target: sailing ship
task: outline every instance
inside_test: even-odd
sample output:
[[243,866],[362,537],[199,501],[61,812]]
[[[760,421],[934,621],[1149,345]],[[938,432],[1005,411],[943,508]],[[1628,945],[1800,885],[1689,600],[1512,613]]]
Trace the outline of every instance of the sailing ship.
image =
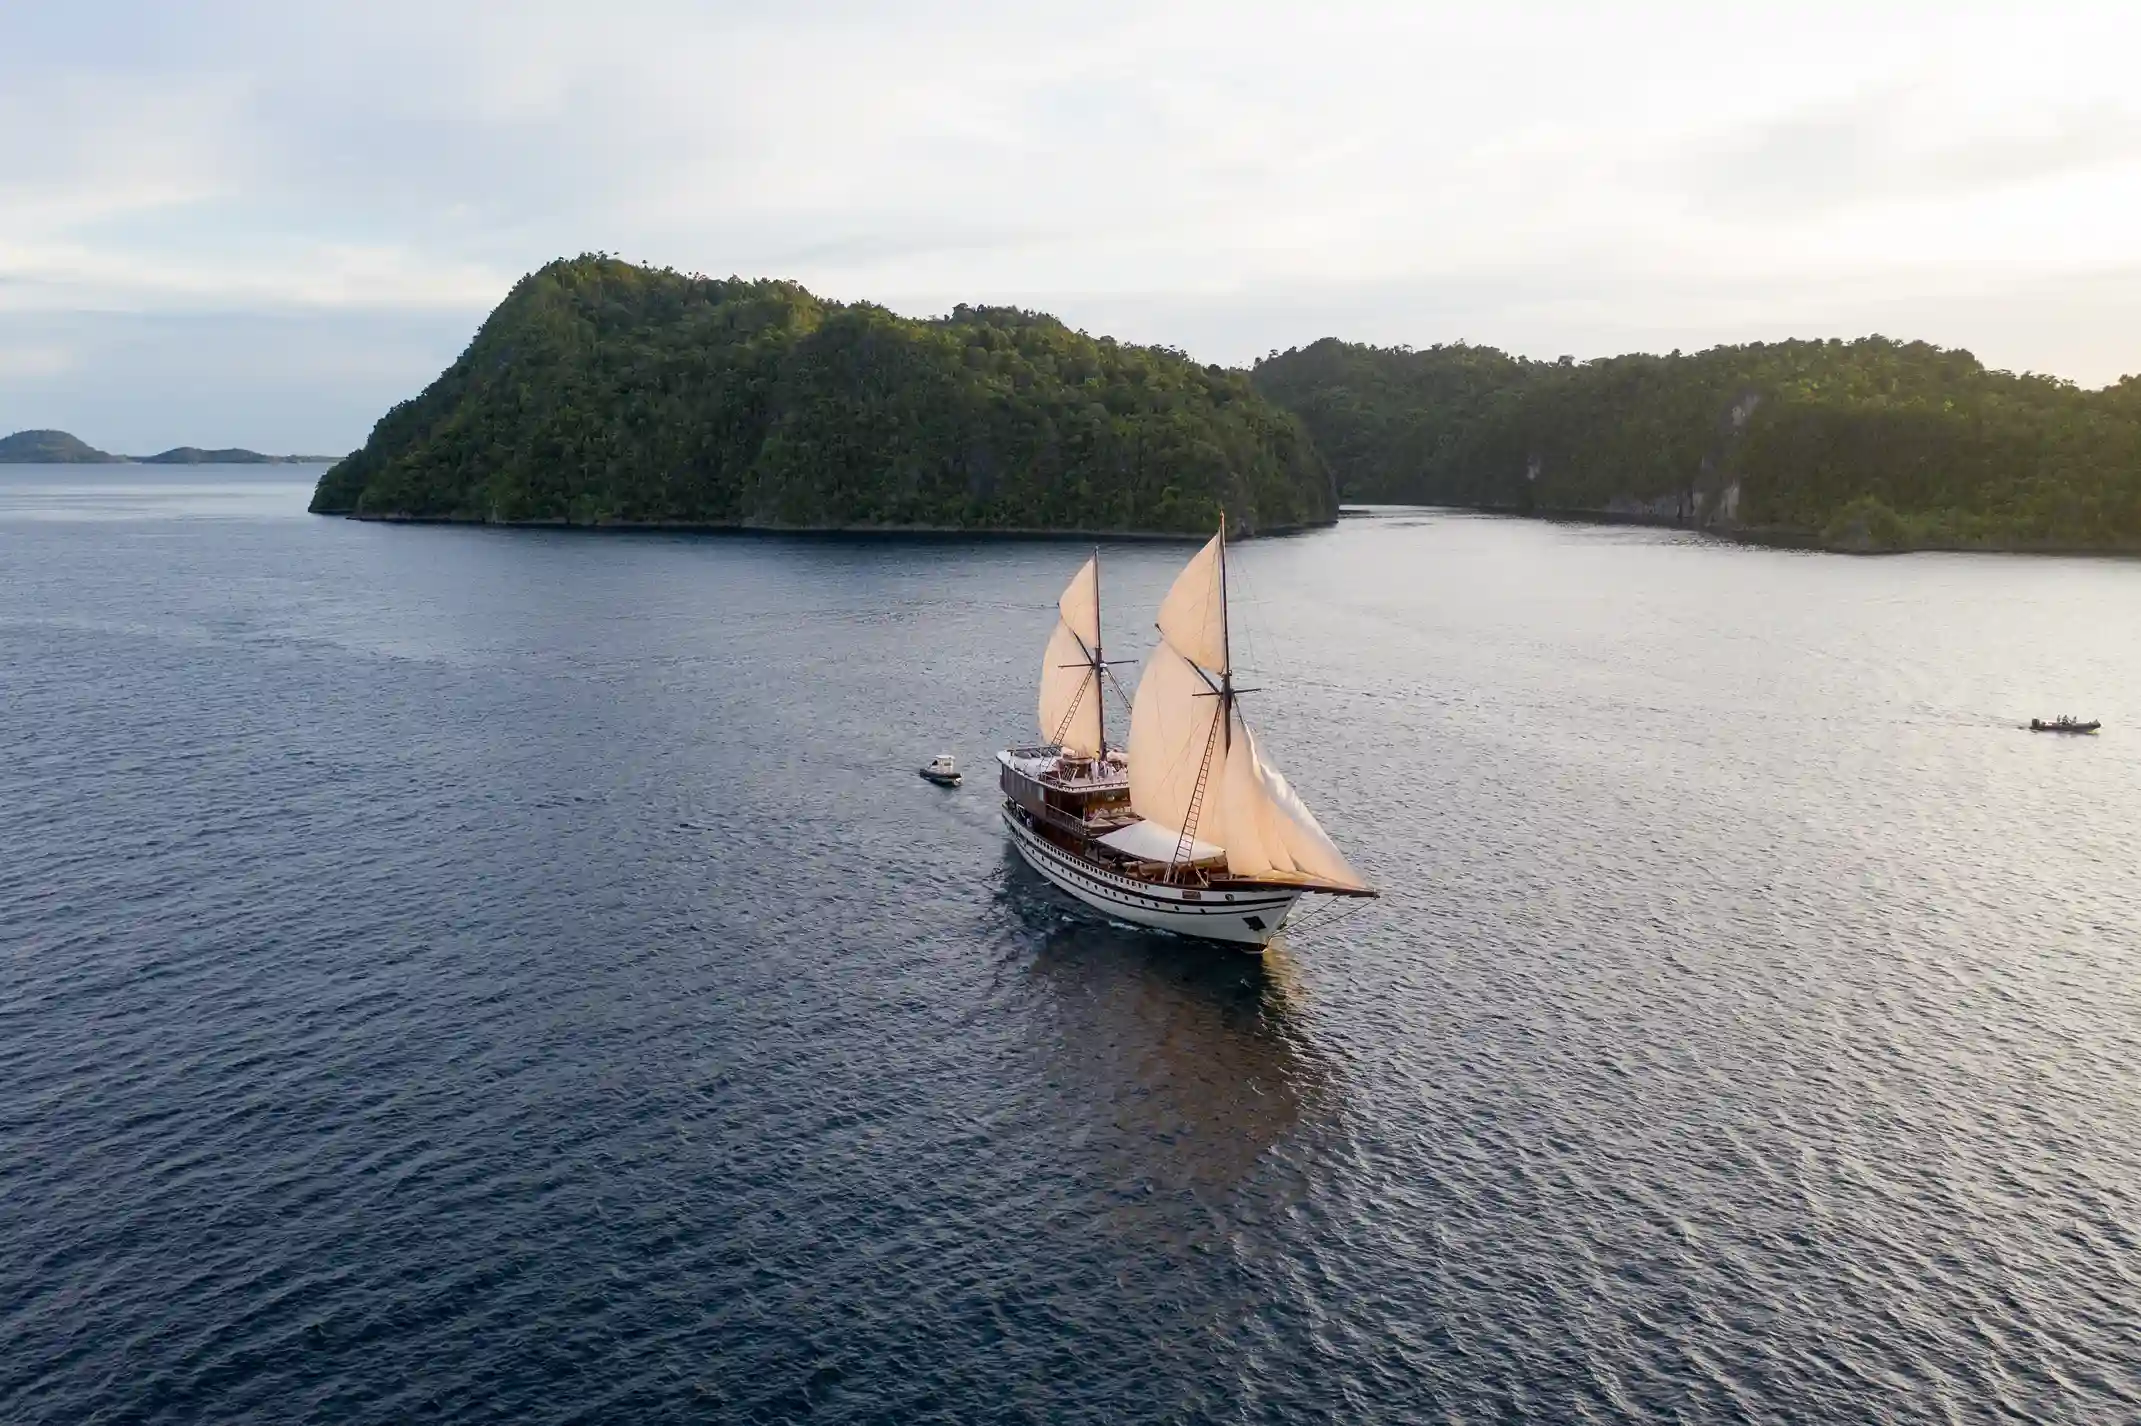
[[1304,894],[1373,898],[1378,892],[1354,871],[1283,777],[1264,759],[1238,705],[1231,649],[1224,519],[1218,532],[1180,572],[1158,610],[1159,639],[1145,661],[1132,704],[1127,745],[1109,742],[1104,689],[1115,681],[1102,647],[1098,550],[1064,590],[1042,662],[1038,718],[1045,744],[999,752],[1003,818],[1019,854],[1045,879],[1084,903],[1122,921],[1260,949],[1279,932]]

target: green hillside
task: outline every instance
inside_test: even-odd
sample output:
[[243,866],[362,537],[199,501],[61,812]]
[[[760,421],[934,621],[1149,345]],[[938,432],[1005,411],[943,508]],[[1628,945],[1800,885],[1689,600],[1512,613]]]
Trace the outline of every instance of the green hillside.
[[762,528],[921,528],[1203,532],[1222,510],[1246,533],[1330,522],[1337,511],[1331,475],[1294,418],[1259,396],[1244,373],[1197,365],[1180,353],[1087,337],[1048,317],[1010,309],[960,307],[943,320],[907,320],[875,305],[829,303],[788,282],[702,279],[587,256],[553,263],[519,282],[458,360],[420,395],[385,414],[364,446],[321,479],[312,509],[374,517],[585,524],[681,524]]
[[1631,355],[1582,363],[1525,361],[1485,347],[1445,346],[1422,351],[1365,347],[1329,339],[1258,362],[1252,377],[1259,390],[1301,416],[1349,498],[1447,503],[1516,511],[1618,514],[1740,532],[1812,539],[1838,548],[2127,548],[2141,546],[2141,377],[2094,392],[2048,377],[1988,371],[1970,353],[1874,337],[1852,342],[1801,341],[1718,348],[1690,355]]
[[95,449],[68,433],[54,430],[24,430],[0,438],[0,463],[121,463],[125,458]]
[[208,449],[186,446],[182,446],[138,459],[144,464],[268,464],[281,463],[283,459],[240,448]]

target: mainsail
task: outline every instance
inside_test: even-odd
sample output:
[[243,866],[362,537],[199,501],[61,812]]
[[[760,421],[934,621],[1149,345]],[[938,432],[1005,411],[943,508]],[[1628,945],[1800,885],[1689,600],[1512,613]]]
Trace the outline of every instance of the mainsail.
[[1044,741],[1060,744],[1065,753],[1086,757],[1098,756],[1103,750],[1098,574],[1097,556],[1086,561],[1059,599],[1059,619],[1044,652],[1037,719]]
[[1224,527],[1180,573],[1160,606],[1160,640],[1147,660],[1134,698],[1128,753],[1131,810],[1179,836],[1224,846],[1229,871],[1240,876],[1366,891],[1369,886],[1347,863],[1281,774],[1264,761],[1234,702],[1227,626]]
[[1224,580],[1224,530],[1207,543],[1176,578],[1162,602],[1156,621],[1165,641],[1182,657],[1218,675],[1229,672],[1229,652]]
[[[1133,702],[1128,746],[1131,807],[1141,817],[1179,833],[1191,824],[1200,777],[1224,765],[1216,762],[1207,768],[1207,751],[1216,748],[1215,732],[1224,707],[1195,665],[1177,652],[1163,636],[1147,658]],[[1208,787],[1192,831],[1202,840],[1224,846],[1223,820]],[[1212,757],[1224,756],[1221,748]]]

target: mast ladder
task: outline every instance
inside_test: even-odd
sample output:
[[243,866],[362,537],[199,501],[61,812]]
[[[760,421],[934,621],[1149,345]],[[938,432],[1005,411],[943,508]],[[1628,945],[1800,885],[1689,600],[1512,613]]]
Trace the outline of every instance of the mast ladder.
[[1220,721],[1215,719],[1213,728],[1209,733],[1192,796],[1169,868],[1170,880],[1176,867],[1188,860],[1208,781],[1214,749],[1220,730]]

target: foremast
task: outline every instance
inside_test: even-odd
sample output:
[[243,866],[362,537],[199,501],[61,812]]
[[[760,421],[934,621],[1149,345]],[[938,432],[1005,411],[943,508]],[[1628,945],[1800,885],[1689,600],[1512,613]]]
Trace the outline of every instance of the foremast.
[[1059,618],[1043,655],[1038,718],[1042,738],[1069,758],[1106,760],[1108,753],[1104,688],[1110,670],[1102,641],[1100,614],[1099,552],[1097,548],[1065,589],[1058,602]]

